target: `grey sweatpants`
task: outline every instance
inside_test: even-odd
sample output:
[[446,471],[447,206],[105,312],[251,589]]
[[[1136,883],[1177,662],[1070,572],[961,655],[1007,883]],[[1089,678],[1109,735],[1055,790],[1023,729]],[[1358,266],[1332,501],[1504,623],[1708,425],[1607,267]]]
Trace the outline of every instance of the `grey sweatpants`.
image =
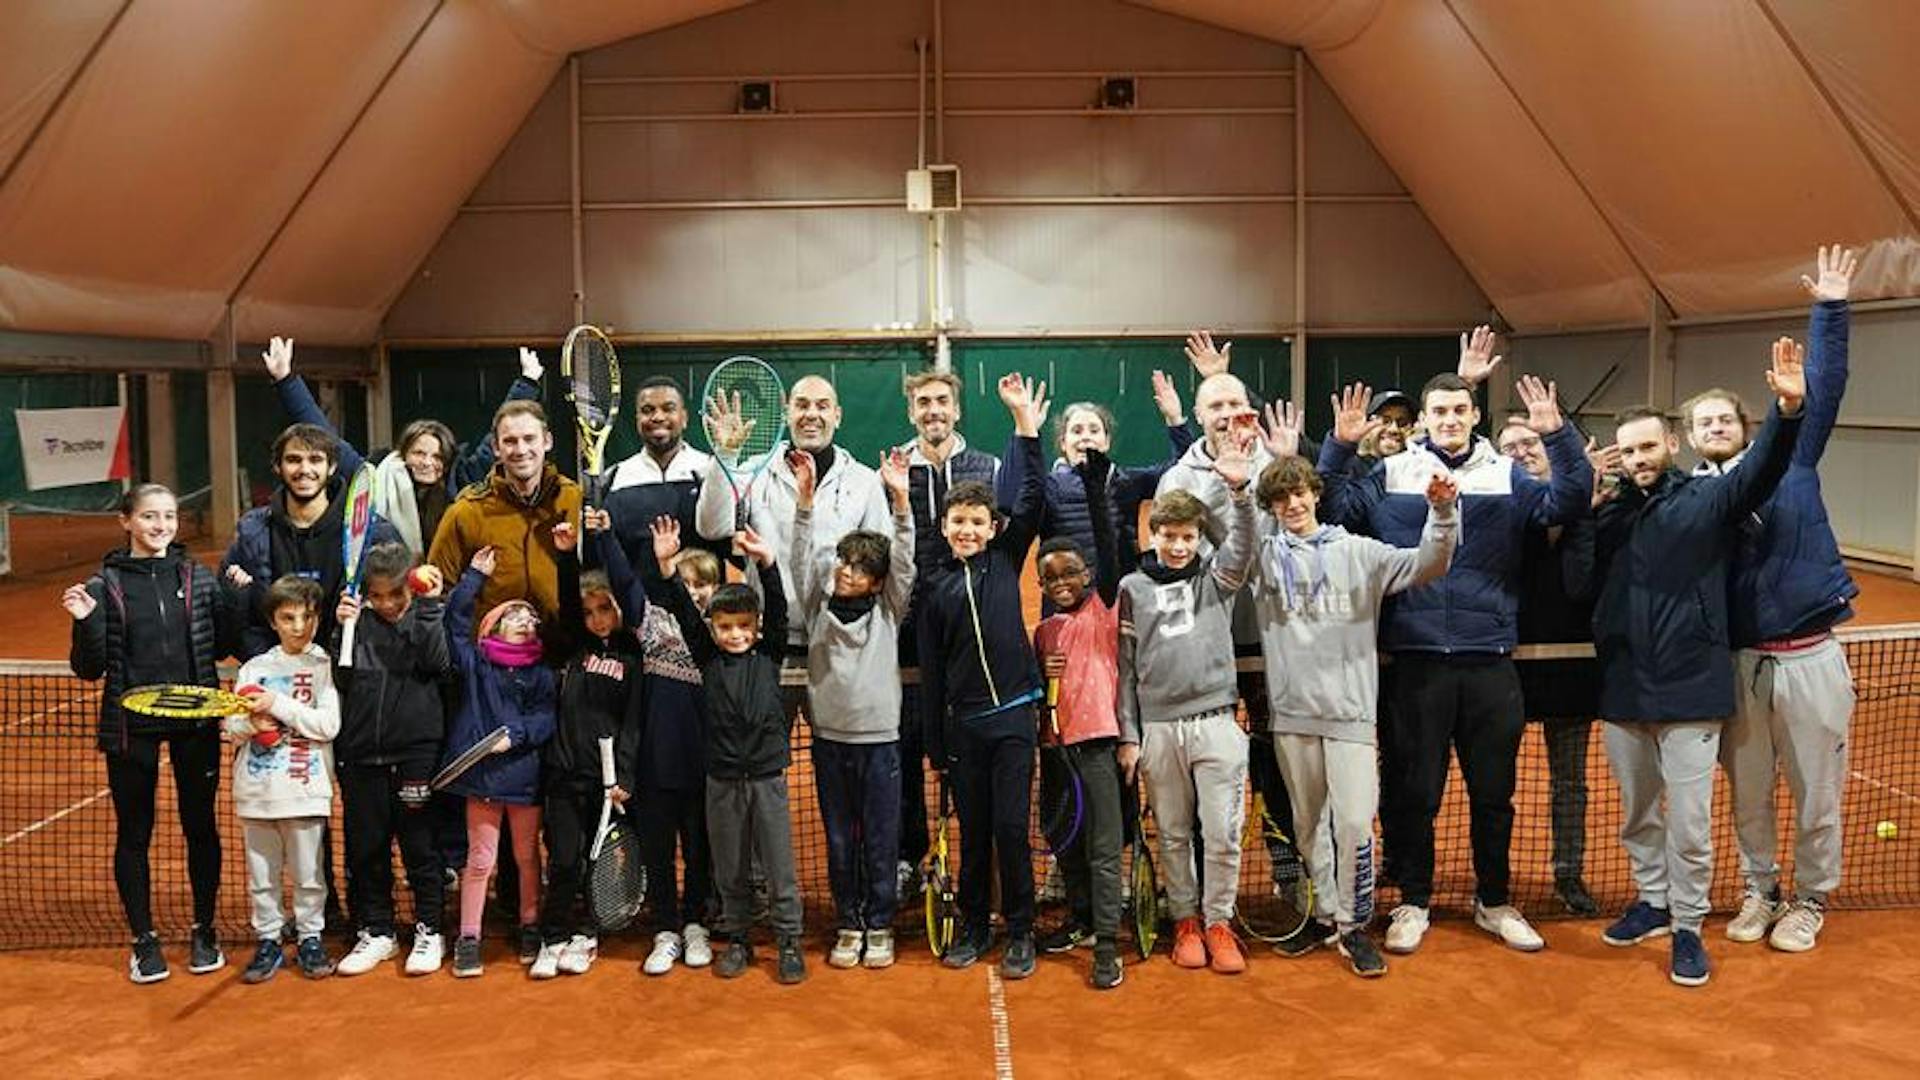
[[1742,872],[1749,890],[1769,896],[1780,883],[1775,795],[1778,772],[1784,769],[1795,815],[1794,897],[1824,902],[1842,880],[1842,797],[1847,773],[1847,744],[1855,695],[1844,647],[1832,638],[1814,646],[1785,654],[1742,649],[1736,655],[1736,711],[1722,737],[1719,757],[1730,787]]
[[1654,907],[1670,909],[1674,929],[1698,931],[1709,911],[1713,866],[1711,820],[1713,775],[1723,720],[1651,723],[1605,723],[1604,745],[1623,798],[1622,838],[1642,900]]
[[770,897],[770,920],[776,937],[796,936],[802,932],[802,914],[792,847],[785,773],[754,779],[726,779],[709,776],[706,782],[707,825],[721,910],[718,928],[723,936],[745,939],[754,922],[752,876],[755,868],[765,872]]
[[1296,844],[1310,871],[1315,891],[1314,916],[1334,922],[1342,933],[1366,925],[1374,914],[1373,825],[1380,789],[1374,744],[1335,740],[1316,736],[1275,733],[1275,753],[1291,799]]
[[[1148,720],[1143,726],[1140,761],[1157,827],[1170,917],[1176,921],[1200,915],[1207,926],[1232,921],[1239,884],[1240,843],[1245,813],[1245,785],[1248,763],[1248,738],[1230,709],[1199,718],[1166,722]],[[1191,845],[1196,815],[1204,843],[1206,896],[1199,896]]]
[[292,880],[294,925],[300,939],[323,933],[326,884],[321,838],[327,819],[318,817],[272,819],[242,818],[249,895],[251,902],[251,927],[257,939],[278,939],[286,923],[282,906],[283,872]]

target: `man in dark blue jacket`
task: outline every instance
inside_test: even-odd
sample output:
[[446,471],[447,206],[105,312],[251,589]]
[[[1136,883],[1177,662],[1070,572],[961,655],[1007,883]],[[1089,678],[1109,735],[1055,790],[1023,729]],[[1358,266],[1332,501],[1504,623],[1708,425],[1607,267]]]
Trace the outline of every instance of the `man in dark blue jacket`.
[[1739,526],[1771,496],[1791,461],[1806,389],[1803,364],[1790,341],[1776,342],[1767,379],[1778,403],[1754,442],[1749,461],[1722,477],[1688,477],[1672,467],[1679,443],[1663,411],[1639,406],[1619,414],[1615,441],[1628,481],[1600,511],[1595,560],[1604,578],[1592,623],[1602,675],[1600,709],[1605,747],[1623,799],[1622,837],[1639,889],[1639,899],[1602,934],[1608,944],[1625,946],[1672,932],[1670,978],[1679,985],[1702,986],[1711,972],[1699,931],[1707,913],[1713,869],[1711,815],[1713,770],[1724,720],[1735,711],[1734,671],[1728,636],[1727,582],[1739,540]]
[[[1850,601],[1859,591],[1845,568],[1822,498],[1818,465],[1835,423],[1847,381],[1848,295],[1855,257],[1837,246],[1817,253],[1818,280],[1802,278],[1814,299],[1806,361],[1806,416],[1793,447],[1791,464],[1772,497],[1744,523],[1732,570],[1730,637],[1736,651],[1736,707],[1723,732],[1719,756],[1730,787],[1746,891],[1739,914],[1726,927],[1730,941],[1769,940],[1774,948],[1799,953],[1813,948],[1824,920],[1827,896],[1840,883],[1842,854],[1841,807],[1847,771],[1846,746],[1855,696],[1845,650],[1830,631],[1853,614]],[[1715,388],[1694,397],[1681,408],[1689,443],[1704,460],[1695,475],[1722,475],[1745,466],[1745,408],[1736,394]],[[1794,892],[1791,906],[1781,898],[1774,795],[1779,771],[1785,772],[1795,814]]]
[[[1319,456],[1323,520],[1401,547],[1416,547],[1427,515],[1426,484],[1435,472],[1450,472],[1460,485],[1461,544],[1443,578],[1392,597],[1383,610],[1379,645],[1393,657],[1392,738],[1400,775],[1383,775],[1383,786],[1400,785],[1399,833],[1404,840],[1394,865],[1402,903],[1394,910],[1384,946],[1406,954],[1417,949],[1427,928],[1434,870],[1434,823],[1444,796],[1450,751],[1456,749],[1469,795],[1476,888],[1475,924],[1514,949],[1537,951],[1545,942],[1510,902],[1510,850],[1518,751],[1525,721],[1520,684],[1514,661],[1525,541],[1528,531],[1565,524],[1589,512],[1593,474],[1576,430],[1564,422],[1552,387],[1528,375],[1518,385],[1529,429],[1543,440],[1552,471],[1550,481],[1537,480],[1474,431],[1481,419],[1469,381],[1454,373],[1430,379],[1419,395],[1426,434],[1355,482],[1347,466],[1358,445],[1383,423],[1368,416],[1369,388],[1351,385],[1336,401],[1336,425]],[[1491,332],[1481,328],[1471,340],[1491,352]]]

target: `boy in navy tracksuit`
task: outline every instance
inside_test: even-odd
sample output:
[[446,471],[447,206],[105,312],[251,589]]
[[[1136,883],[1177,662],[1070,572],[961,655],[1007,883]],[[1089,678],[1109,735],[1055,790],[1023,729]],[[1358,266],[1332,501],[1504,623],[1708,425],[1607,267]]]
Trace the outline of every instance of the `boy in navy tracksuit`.
[[[1041,680],[1024,622],[1019,578],[1041,514],[1039,431],[1046,413],[1045,386],[1033,387],[1015,373],[1001,378],[998,393],[1013,415],[1015,428],[996,496],[979,483],[956,484],[946,495],[941,526],[953,557],[932,575],[917,599],[915,611],[924,729],[931,762],[951,775],[962,850],[959,898],[963,925],[942,960],[950,968],[972,965],[989,948],[990,857],[997,849],[1002,904],[1010,938],[1002,969],[1008,978],[1024,978],[1034,971],[1034,895],[1029,842],[1029,823],[1036,734],[1034,703],[1042,697]],[[996,519],[995,503],[1011,508],[1004,528]]]

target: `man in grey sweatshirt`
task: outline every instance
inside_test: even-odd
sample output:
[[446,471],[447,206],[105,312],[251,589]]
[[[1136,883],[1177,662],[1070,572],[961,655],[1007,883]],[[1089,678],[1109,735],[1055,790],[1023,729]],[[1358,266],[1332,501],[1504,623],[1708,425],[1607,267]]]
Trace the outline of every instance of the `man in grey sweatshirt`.
[[[1248,583],[1261,630],[1274,752],[1291,800],[1296,842],[1314,882],[1316,919],[1337,929],[1337,946],[1356,974],[1366,978],[1386,974],[1386,962],[1365,930],[1373,913],[1373,822],[1380,792],[1376,768],[1377,628],[1383,597],[1441,577],[1447,571],[1458,539],[1457,486],[1445,469],[1434,472],[1426,487],[1429,513],[1417,548],[1400,548],[1319,523],[1316,512],[1322,483],[1313,466],[1300,457],[1278,459],[1261,474],[1256,495],[1279,528],[1261,522],[1264,534]],[[1315,944],[1327,937],[1325,929],[1315,928]]]

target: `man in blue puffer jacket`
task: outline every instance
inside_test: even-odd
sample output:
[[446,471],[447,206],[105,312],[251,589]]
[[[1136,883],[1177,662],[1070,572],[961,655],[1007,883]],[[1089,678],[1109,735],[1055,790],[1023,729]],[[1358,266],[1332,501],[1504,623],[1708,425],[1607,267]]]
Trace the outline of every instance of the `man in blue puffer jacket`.
[[[1394,858],[1401,899],[1385,938],[1387,950],[1407,954],[1417,949],[1427,928],[1433,877],[1433,823],[1443,799],[1450,747],[1456,748],[1470,799],[1477,925],[1517,950],[1536,951],[1545,943],[1509,901],[1512,800],[1525,713],[1513,657],[1526,533],[1568,522],[1588,512],[1593,474],[1577,432],[1564,422],[1552,388],[1529,375],[1518,384],[1530,428],[1542,437],[1551,465],[1551,481],[1537,480],[1474,432],[1481,419],[1470,383],[1456,374],[1441,374],[1428,381],[1419,396],[1426,433],[1356,482],[1347,466],[1359,443],[1382,423],[1368,416],[1369,388],[1351,385],[1336,401],[1336,428],[1322,448],[1317,468],[1326,484],[1323,520],[1401,547],[1416,547],[1429,510],[1423,491],[1434,472],[1449,471],[1459,482],[1462,521],[1460,545],[1445,576],[1389,599],[1381,620],[1381,650],[1393,655],[1393,739],[1402,774],[1383,777],[1383,786],[1401,785],[1403,850]],[[1491,353],[1492,334],[1482,328],[1471,341]]]
[[[1772,497],[1743,524],[1729,595],[1730,637],[1735,649],[1736,707],[1723,732],[1719,758],[1729,782],[1746,890],[1740,913],[1727,926],[1728,939],[1744,943],[1767,937],[1774,948],[1796,953],[1811,950],[1823,923],[1827,897],[1840,883],[1842,854],[1841,812],[1854,690],[1845,651],[1830,631],[1853,615],[1851,600],[1859,591],[1846,570],[1824,506],[1817,466],[1835,424],[1848,376],[1848,294],[1856,258],[1837,246],[1817,253],[1818,280],[1802,278],[1814,298],[1806,360],[1807,414],[1793,447],[1792,462]],[[1704,458],[1695,475],[1721,475],[1741,467],[1747,456],[1745,408],[1736,394],[1715,388],[1697,395],[1681,408],[1690,446]],[[1794,889],[1791,906],[1781,898],[1774,791],[1784,769],[1795,813]]]

